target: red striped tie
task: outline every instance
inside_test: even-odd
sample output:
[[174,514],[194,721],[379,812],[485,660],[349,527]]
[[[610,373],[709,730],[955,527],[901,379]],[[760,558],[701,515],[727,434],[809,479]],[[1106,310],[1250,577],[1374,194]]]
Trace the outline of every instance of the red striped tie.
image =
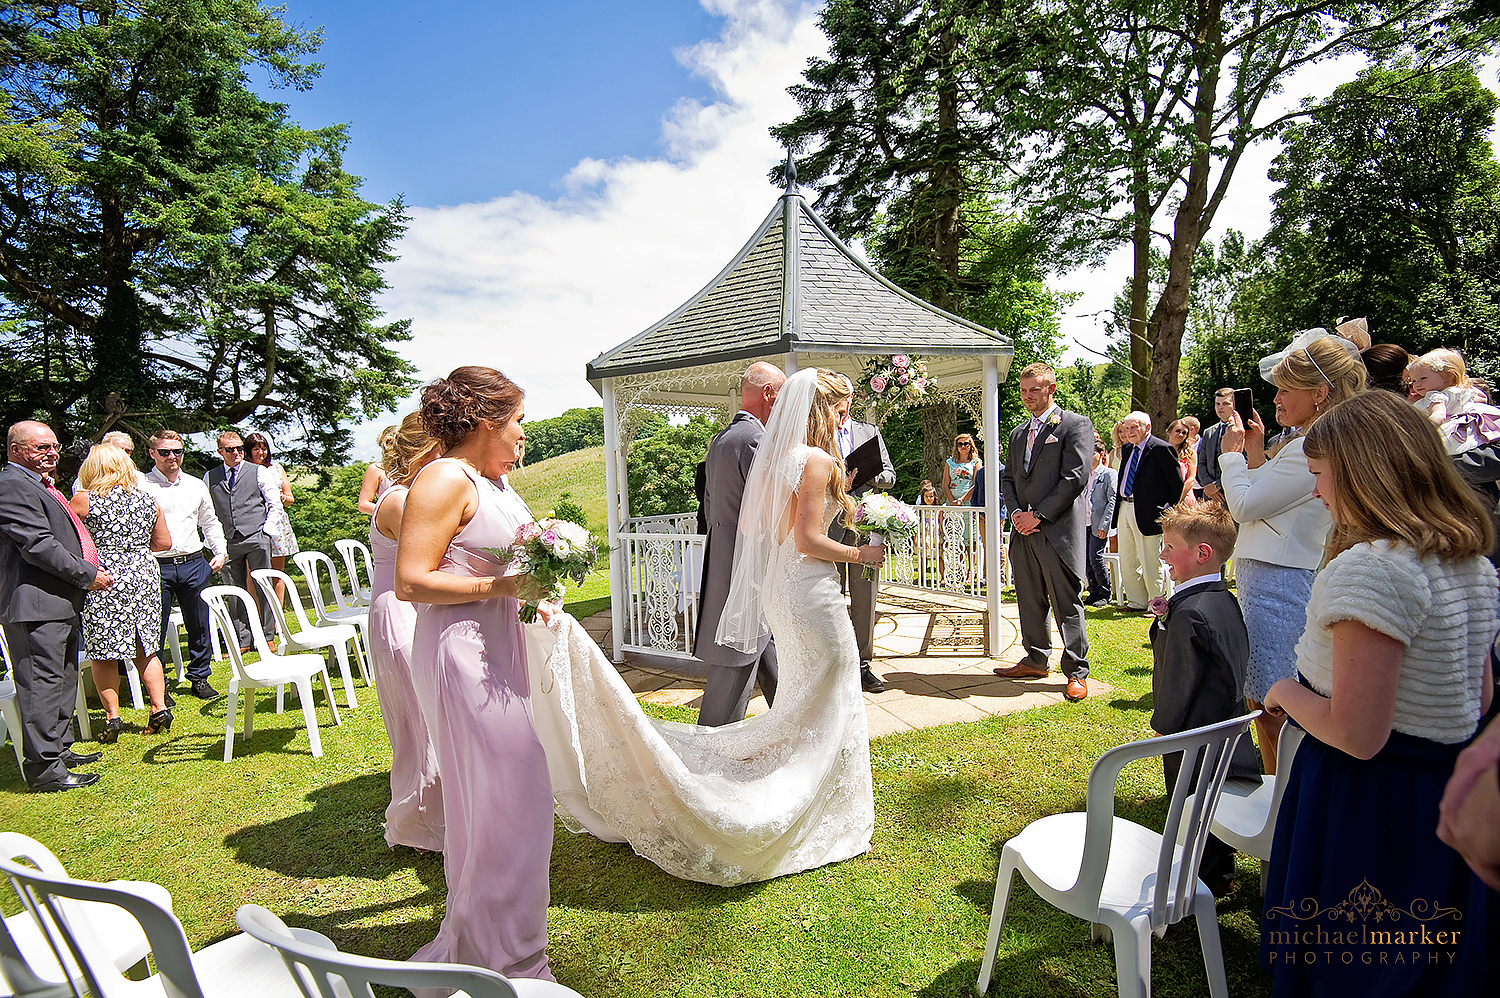
[[42,480],[46,489],[62,506],[67,512],[77,532],[80,542],[84,559],[97,568],[100,564],[96,547],[88,531],[79,519],[63,495],[54,485],[50,478],[43,476]]

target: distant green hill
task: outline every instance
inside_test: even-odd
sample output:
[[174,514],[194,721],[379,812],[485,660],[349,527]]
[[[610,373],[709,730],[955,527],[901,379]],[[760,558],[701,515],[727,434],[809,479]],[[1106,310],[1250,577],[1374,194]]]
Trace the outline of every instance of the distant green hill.
[[602,446],[573,451],[533,464],[528,464],[509,476],[509,480],[538,518],[546,516],[564,492],[571,493],[572,500],[584,509],[588,519],[587,525],[594,534],[603,538],[607,530],[606,514],[604,450]]

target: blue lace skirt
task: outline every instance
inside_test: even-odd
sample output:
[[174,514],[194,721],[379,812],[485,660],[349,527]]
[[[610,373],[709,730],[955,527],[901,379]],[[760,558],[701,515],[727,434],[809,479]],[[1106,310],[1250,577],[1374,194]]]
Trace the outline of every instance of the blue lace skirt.
[[1293,678],[1296,674],[1296,646],[1304,630],[1314,574],[1312,570],[1292,568],[1246,558],[1236,560],[1237,592],[1249,637],[1249,658],[1243,696],[1258,703],[1263,701],[1271,686],[1280,679]]

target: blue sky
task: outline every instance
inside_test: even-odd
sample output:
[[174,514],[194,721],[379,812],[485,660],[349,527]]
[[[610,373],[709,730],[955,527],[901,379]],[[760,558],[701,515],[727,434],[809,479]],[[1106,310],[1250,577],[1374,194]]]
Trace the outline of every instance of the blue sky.
[[710,87],[677,62],[673,51],[717,34],[721,21],[693,0],[525,3],[458,0],[418,3],[380,0],[286,0],[286,20],[304,29],[324,28],[323,75],[311,91],[275,91],[304,126],[349,122],[352,138],[345,167],[367,179],[366,196],[380,202],[401,194],[413,205],[436,206],[482,201],[520,189],[547,196],[578,161],[586,157],[648,157],[660,152],[661,114],[680,99],[709,99]]

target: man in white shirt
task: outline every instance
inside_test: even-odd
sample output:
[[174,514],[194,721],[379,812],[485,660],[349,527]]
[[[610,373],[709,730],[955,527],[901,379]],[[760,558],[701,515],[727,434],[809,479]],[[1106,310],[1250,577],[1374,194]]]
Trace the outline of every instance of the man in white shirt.
[[[200,595],[210,582],[212,574],[224,565],[227,551],[224,533],[206,486],[201,480],[182,474],[184,444],[180,433],[164,428],[150,438],[148,450],[155,467],[143,477],[143,486],[158,502],[171,537],[171,548],[156,554],[160,567],[163,632],[158,653],[166,660],[166,631],[174,599],[181,608],[188,635],[189,660],[185,671],[195,696],[208,700],[219,695],[209,682],[212,668],[210,647],[208,609]],[[212,559],[202,556],[206,540]]]
[[[263,631],[268,640],[275,641],[276,627],[270,606],[263,600],[250,575],[253,570],[270,567],[270,535],[277,527],[281,509],[280,484],[266,469],[245,460],[243,440],[237,432],[227,431],[218,434],[218,452],[223,463],[210,469],[203,479],[226,537],[227,558],[222,571],[225,583],[247,590],[258,604]],[[234,612],[240,648],[253,651],[253,637],[237,601]]]

